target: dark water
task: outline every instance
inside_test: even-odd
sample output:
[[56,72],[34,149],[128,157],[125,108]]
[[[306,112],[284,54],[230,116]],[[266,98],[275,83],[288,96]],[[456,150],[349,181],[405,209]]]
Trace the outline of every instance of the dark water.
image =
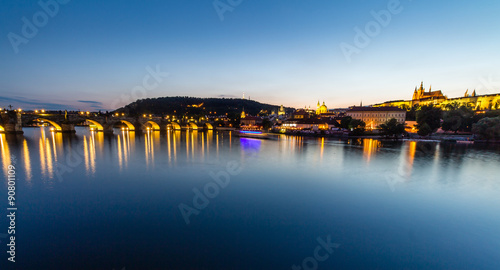
[[22,136],[1,136],[1,162],[3,183],[0,187],[2,211],[0,233],[7,233],[7,173],[10,163],[16,166],[16,263],[7,262],[6,238],[1,238],[1,269],[303,269],[500,269],[500,148],[471,145],[449,145],[426,142],[383,143],[375,140],[342,141],[312,138],[284,137],[276,141],[238,138],[222,132],[182,132],[135,134],[116,130],[113,136],[104,136],[80,127],[75,135],[52,134],[48,129],[26,129]]

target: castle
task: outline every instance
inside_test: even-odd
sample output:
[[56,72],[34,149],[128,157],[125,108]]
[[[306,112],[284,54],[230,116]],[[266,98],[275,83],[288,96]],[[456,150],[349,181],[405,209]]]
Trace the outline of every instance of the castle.
[[389,101],[382,103],[373,105],[373,107],[398,107],[404,109],[408,109],[416,105],[433,105],[445,109],[448,104],[457,104],[467,106],[471,108],[475,111],[492,110],[500,109],[500,93],[484,95],[477,95],[475,89],[470,95],[467,89],[463,97],[449,98],[440,91],[442,90],[432,91],[430,86],[428,92],[424,87],[422,82],[419,88],[415,87],[415,89],[411,100],[401,100]]

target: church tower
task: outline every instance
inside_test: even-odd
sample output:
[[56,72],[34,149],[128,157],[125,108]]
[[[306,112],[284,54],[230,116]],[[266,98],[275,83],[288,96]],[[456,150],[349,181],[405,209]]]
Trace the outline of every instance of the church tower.
[[285,115],[285,110],[283,105],[281,105],[278,112],[278,115]]

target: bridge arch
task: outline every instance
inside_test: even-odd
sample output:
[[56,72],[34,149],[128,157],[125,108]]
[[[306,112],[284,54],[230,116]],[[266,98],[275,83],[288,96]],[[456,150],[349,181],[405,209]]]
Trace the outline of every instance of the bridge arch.
[[148,127],[148,125],[150,125],[152,130],[160,130],[160,128],[159,124],[155,122],[150,120],[151,121],[147,121],[144,125],[144,126]]
[[181,126],[176,122],[170,122],[169,125],[169,127],[170,125],[172,129],[177,130],[181,130]]
[[119,122],[125,124],[127,127],[129,131],[135,131],[135,127],[134,126],[131,122],[124,120],[119,120]]
[[91,123],[92,124],[96,126],[98,131],[104,131],[104,127],[98,122],[94,120],[86,119],[86,121]]
[[5,130],[5,128],[4,127],[0,125],[0,132],[4,132]]
[[188,128],[195,130],[199,129],[198,128],[198,126],[193,122],[189,122],[188,124]]
[[204,128],[209,130],[213,130],[214,129],[212,124],[207,122],[207,123],[204,124]]
[[55,129],[55,130],[60,132],[62,131],[62,127],[60,125],[53,121],[43,118],[38,118],[33,120],[36,121],[46,122],[50,123]]

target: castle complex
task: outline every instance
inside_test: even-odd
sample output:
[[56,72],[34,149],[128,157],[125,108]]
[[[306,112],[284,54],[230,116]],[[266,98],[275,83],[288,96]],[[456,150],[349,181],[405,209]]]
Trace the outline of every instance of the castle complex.
[[448,104],[456,103],[467,106],[476,111],[500,109],[500,93],[484,95],[477,95],[475,89],[470,95],[468,89],[465,93],[463,97],[449,98],[440,91],[442,90],[432,91],[430,86],[428,92],[423,86],[423,81],[418,89],[416,86],[411,100],[403,100],[389,101],[382,103],[373,105],[373,107],[397,107],[405,109],[408,109],[416,105],[433,105],[445,109]]

